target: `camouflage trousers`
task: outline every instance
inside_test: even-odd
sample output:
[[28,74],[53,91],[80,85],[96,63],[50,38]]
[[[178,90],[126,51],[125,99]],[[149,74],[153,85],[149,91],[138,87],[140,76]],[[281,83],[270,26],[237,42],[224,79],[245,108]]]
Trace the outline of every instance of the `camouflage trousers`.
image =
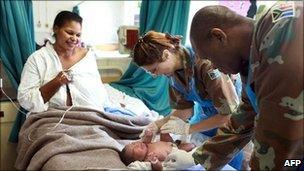
[[[208,170],[218,170],[225,166],[236,154],[246,146],[249,141],[252,140],[254,144],[254,148],[251,157],[250,166],[252,170],[294,170],[298,168],[284,167],[285,159],[298,159],[303,161],[303,119],[297,124],[285,128],[287,132],[284,132],[284,136],[270,131],[276,129],[276,125],[263,122],[261,120],[263,116],[258,116],[254,113],[248,113],[241,113],[232,115],[230,121],[218,129],[217,135],[207,141],[192,154],[196,163],[204,166]],[[298,136],[288,136],[288,130],[289,131],[298,131]],[[277,125],[285,127],[283,122],[282,125]]]

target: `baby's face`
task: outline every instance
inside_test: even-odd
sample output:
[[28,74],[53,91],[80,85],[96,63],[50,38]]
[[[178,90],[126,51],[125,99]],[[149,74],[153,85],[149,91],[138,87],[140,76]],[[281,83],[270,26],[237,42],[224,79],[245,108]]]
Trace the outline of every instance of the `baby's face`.
[[148,151],[147,144],[144,143],[140,141],[136,141],[138,142],[133,142],[125,146],[126,150],[126,155],[129,156],[133,156],[131,157],[135,160],[141,161],[144,161]]

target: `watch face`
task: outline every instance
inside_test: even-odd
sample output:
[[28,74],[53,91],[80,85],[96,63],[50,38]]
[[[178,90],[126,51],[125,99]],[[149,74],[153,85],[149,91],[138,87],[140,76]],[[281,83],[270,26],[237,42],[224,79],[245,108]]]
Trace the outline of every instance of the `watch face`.
[[219,3],[219,5],[221,5],[225,6],[241,15],[246,16],[247,14],[247,12],[250,6],[250,1],[248,0],[239,0],[237,1],[233,0],[229,1],[225,0],[220,0]]

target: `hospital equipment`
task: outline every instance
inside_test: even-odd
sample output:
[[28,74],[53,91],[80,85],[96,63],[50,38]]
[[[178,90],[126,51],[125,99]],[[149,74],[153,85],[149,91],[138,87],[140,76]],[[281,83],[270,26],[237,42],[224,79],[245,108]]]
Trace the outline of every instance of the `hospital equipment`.
[[132,50],[136,43],[138,39],[139,35],[139,28],[136,26],[132,26],[122,25],[124,26],[120,26],[117,32],[118,36],[118,40],[119,44],[118,48],[120,53],[124,54],[126,53],[130,53],[130,50]]
[[96,59],[98,70],[100,74],[103,83],[108,83],[118,81],[126,71],[132,60],[132,59],[129,54],[121,54],[117,51],[105,51],[96,47],[96,49],[94,49],[94,51],[96,55]]
[[3,88],[3,81],[1,77],[0,80],[0,90],[10,101],[15,108],[21,113],[27,116],[29,113],[30,115],[30,112],[26,113],[20,110],[18,106],[17,108],[17,106],[13,101],[5,92]]

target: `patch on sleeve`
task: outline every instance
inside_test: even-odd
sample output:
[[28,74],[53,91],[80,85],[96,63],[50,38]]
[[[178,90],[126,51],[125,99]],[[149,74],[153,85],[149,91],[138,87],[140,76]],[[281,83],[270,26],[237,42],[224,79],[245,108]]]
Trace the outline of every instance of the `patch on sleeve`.
[[272,17],[272,22],[274,23],[284,18],[293,17],[295,17],[295,7],[294,2],[290,1],[286,1],[288,2],[280,2],[275,5],[272,9],[271,11]]
[[211,80],[213,80],[220,77],[221,75],[220,71],[218,69],[214,69],[216,70],[213,70],[209,72],[208,73],[209,76]]

